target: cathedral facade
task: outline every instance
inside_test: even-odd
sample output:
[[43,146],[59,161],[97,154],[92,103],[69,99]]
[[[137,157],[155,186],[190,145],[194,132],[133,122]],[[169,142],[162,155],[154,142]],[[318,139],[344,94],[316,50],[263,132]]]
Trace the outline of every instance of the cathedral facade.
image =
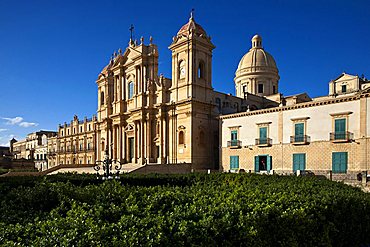
[[309,170],[319,173],[355,174],[361,171],[369,171],[370,157],[370,99],[370,81],[365,78],[344,73],[329,83],[329,95],[312,98],[305,92],[285,97],[279,90],[279,71],[273,56],[266,51],[263,45],[261,36],[255,35],[251,41],[251,48],[240,60],[234,79],[236,96],[215,91],[212,84],[212,54],[215,47],[206,31],[191,16],[188,22],[179,29],[169,46],[171,52],[172,78],[167,78],[158,72],[158,49],[151,37],[146,45],[142,37],[139,42],[131,38],[125,50],[118,50],[99,74],[96,81],[98,98],[96,116],[79,120],[76,115],[71,122],[59,126],[57,134],[49,137],[38,152],[21,141],[12,145],[15,157],[21,156],[30,150],[37,154],[33,159],[38,159],[47,146],[47,163],[40,166],[49,168],[57,165],[78,166],[90,166],[104,159],[107,152],[111,159],[117,160],[126,165],[128,171],[150,164],[190,164],[193,170],[216,169],[223,171],[235,171],[246,170],[265,173],[290,173]]
[[96,82],[98,87],[98,99],[96,139],[96,160],[102,160],[107,149],[113,159],[126,163],[143,165],[148,164],[173,164],[186,163],[191,164],[194,169],[206,169],[219,167],[219,125],[218,116],[223,113],[230,113],[239,111],[246,106],[248,101],[260,107],[264,102],[262,97],[256,96],[248,100],[215,91],[212,86],[212,52],[215,47],[204,29],[191,17],[187,23],[180,28],[169,47],[172,52],[172,79],[166,78],[162,75],[158,75],[158,49],[150,37],[149,44],[145,44],[142,37],[139,44],[131,39],[127,48],[114,54],[108,65],[101,71]]

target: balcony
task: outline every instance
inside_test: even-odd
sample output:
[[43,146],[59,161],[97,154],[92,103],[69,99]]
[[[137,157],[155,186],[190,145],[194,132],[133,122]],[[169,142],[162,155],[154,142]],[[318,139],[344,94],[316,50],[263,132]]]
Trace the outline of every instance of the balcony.
[[239,140],[232,140],[227,142],[227,147],[234,148],[240,148],[242,144],[243,143]]
[[255,139],[255,145],[262,147],[271,146],[272,144],[272,139],[270,138],[257,138],[259,139]]
[[342,142],[348,142],[352,140],[353,140],[353,133],[346,131],[348,132],[331,132],[330,135],[330,141],[335,142],[333,143]]
[[310,143],[310,136],[304,135],[297,135],[295,136],[290,136],[290,143],[294,144],[295,145],[302,145]]

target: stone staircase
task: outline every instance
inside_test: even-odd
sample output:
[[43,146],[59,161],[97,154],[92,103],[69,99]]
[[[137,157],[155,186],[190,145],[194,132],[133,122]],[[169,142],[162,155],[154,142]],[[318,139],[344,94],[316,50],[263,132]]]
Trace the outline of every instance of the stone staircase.
[[[93,167],[94,166],[78,166],[72,167],[74,166],[68,166],[68,167],[60,165],[52,168],[43,172],[48,175],[50,175],[60,173],[68,173],[68,172],[81,174],[83,173],[92,174],[96,174],[96,172]],[[133,163],[129,163],[127,164],[123,164],[121,170],[120,168],[120,173],[129,173],[134,171],[144,166],[137,164]],[[113,174],[117,171],[115,169],[115,165],[112,166],[113,170]],[[100,168],[99,173],[99,174],[103,174],[105,172],[101,169]]]

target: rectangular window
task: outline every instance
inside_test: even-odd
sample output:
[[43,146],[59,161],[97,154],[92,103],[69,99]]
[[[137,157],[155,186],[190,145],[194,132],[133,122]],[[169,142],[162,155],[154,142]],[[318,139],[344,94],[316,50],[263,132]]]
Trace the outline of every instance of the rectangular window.
[[231,130],[231,140],[237,140],[238,139],[237,134],[237,130],[233,130],[232,132]]
[[259,130],[259,136],[260,142],[258,143],[263,144],[267,144],[267,127],[260,127]]
[[270,172],[272,169],[272,156],[268,155],[258,155],[260,156],[255,156],[255,172],[265,171]]
[[298,154],[293,154],[293,171],[301,170],[301,171],[305,170],[306,164],[306,154],[304,153],[296,153]]
[[264,84],[258,84],[258,93],[263,93],[264,90],[263,85]]
[[346,152],[333,152],[332,155],[332,169],[333,173],[346,173],[347,171],[348,157],[348,153]]
[[231,146],[237,146],[238,144],[238,131],[236,130],[232,130],[231,133]]
[[134,92],[134,83],[132,82],[129,83],[128,92],[128,97],[129,99],[133,98]]
[[235,170],[239,169],[239,156],[230,156],[230,170]]
[[304,142],[304,123],[296,123],[295,126],[294,141],[297,142]]
[[347,92],[347,85],[342,85],[342,92],[345,93]]
[[337,140],[345,139],[346,137],[346,119],[342,118],[344,119],[335,119],[335,130],[334,139]]

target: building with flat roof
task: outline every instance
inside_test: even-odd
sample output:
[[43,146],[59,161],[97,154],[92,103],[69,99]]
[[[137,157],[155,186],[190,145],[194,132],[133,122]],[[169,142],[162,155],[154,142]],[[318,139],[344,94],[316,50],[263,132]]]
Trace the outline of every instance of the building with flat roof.
[[261,36],[254,36],[252,40],[252,48],[240,61],[236,74],[235,81],[237,96],[241,97],[257,94],[276,102],[275,106],[264,107],[226,115],[220,116],[220,171],[237,171],[241,169],[255,172],[276,173],[292,173],[298,171],[310,170],[319,174],[326,174],[330,172],[339,177],[354,176],[360,172],[370,170],[370,109],[370,81],[363,76],[351,75],[344,73],[335,79],[329,82],[329,92],[327,96],[311,98],[305,93],[288,96],[284,96],[278,90],[279,78],[277,66],[273,57],[263,50]]

